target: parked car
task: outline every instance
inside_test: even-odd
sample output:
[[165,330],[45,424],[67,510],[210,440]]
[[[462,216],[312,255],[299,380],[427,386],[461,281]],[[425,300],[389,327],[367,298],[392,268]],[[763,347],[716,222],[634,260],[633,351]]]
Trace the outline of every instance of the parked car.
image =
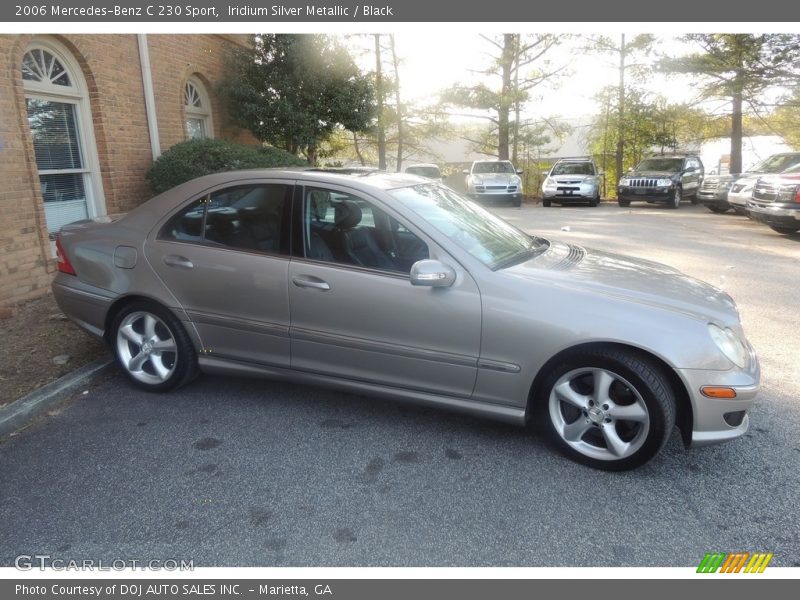
[[760,177],[755,184],[752,197],[747,204],[748,212],[753,219],[766,224],[775,231],[782,234],[791,234],[800,231],[800,176],[800,166],[793,172],[787,172],[777,175],[768,175]]
[[408,166],[404,169],[405,173],[416,175],[441,183],[443,180],[442,174],[440,169],[436,164],[428,163],[419,164]]
[[628,207],[632,201],[646,201],[652,203],[664,203],[670,208],[679,208],[681,200],[688,198],[693,204],[698,202],[697,196],[704,174],[703,164],[698,156],[691,154],[677,154],[646,158],[619,180],[617,191],[619,207]]
[[575,460],[600,469],[619,470],[640,466],[658,453],[677,424],[687,445],[702,446],[742,437],[749,425],[748,413],[759,385],[759,363],[743,332],[734,301],[722,291],[667,266],[526,234],[445,186],[401,174],[264,169],[222,173],[198,178],[161,194],[114,221],[85,221],[65,226],[57,237],[58,271],[52,289],[60,308],[80,327],[108,341],[118,366],[132,384],[152,392],[167,392],[192,381],[200,372],[266,376],[439,407],[520,425],[539,423],[560,450]]
[[550,207],[553,201],[561,204],[578,202],[585,203],[593,207],[597,206],[600,201],[600,180],[601,174],[591,158],[575,158],[559,159],[553,166],[542,183],[543,207]]
[[519,175],[523,172],[515,169],[510,161],[504,160],[500,161],[474,161],[470,169],[462,171],[466,176],[465,184],[467,196],[479,201],[508,201],[514,206],[520,206],[523,192],[521,179]]
[[750,168],[746,173],[738,177],[731,183],[727,201],[730,207],[738,213],[743,215],[747,214],[747,203],[753,195],[753,188],[761,175],[782,173],[800,164],[800,152],[796,153],[782,153],[773,155]]

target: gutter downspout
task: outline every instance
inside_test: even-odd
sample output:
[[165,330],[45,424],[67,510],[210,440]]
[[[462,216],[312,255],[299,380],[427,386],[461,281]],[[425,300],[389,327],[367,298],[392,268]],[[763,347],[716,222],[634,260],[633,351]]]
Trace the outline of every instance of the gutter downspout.
[[154,162],[161,155],[159,135],[157,119],[155,107],[155,99],[154,95],[148,45],[146,34],[137,34],[137,38],[144,94],[145,107],[152,154]]

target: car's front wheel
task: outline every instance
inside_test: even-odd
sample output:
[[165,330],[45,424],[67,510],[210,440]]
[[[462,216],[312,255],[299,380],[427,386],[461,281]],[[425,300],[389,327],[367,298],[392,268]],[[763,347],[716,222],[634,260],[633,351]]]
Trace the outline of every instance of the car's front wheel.
[[113,336],[112,345],[117,365],[134,384],[143,389],[154,392],[165,392],[176,388],[192,380],[197,375],[197,357],[193,346],[182,325],[172,313],[158,304],[146,301],[138,301],[125,306],[115,317],[112,327]]
[[560,450],[575,461],[601,470],[618,471],[632,469],[645,463],[655,456],[665,444],[675,424],[675,397],[669,382],[658,367],[645,358],[631,351],[610,348],[594,350],[568,358],[555,365],[547,376],[537,395],[537,416],[550,438]]
[[668,204],[668,208],[676,209],[680,207],[682,197],[682,193],[681,188],[675,187],[670,197]]
[[720,206],[712,205],[707,205],[708,210],[712,212],[712,213],[721,214],[727,212],[728,208]]

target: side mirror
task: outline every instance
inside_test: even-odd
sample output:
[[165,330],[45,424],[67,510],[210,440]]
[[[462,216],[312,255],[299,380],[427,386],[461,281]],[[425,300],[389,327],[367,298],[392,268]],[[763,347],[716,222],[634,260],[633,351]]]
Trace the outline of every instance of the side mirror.
[[606,176],[605,175],[605,171],[601,170],[600,169],[597,173],[597,176],[602,177]]
[[523,174],[523,170],[519,169],[517,169],[516,172],[517,175],[519,175]]
[[468,175],[470,174],[470,171],[468,169],[464,169],[462,172],[463,174]]
[[439,287],[451,287],[456,280],[456,273],[453,268],[437,260],[428,259],[418,261],[412,265],[410,272],[410,280],[411,284],[416,286]]

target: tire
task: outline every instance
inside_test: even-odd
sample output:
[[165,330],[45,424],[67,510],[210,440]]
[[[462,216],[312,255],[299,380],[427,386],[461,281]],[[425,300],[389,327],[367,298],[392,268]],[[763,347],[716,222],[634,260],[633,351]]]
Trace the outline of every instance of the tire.
[[717,214],[721,214],[727,212],[728,209],[723,207],[708,205],[707,207],[710,212]]
[[543,207],[551,207],[551,200],[547,199],[543,199],[542,202]]
[[171,312],[159,304],[148,301],[136,301],[124,307],[115,317],[112,324],[110,340],[117,366],[135,386],[150,392],[167,392],[186,384],[196,377],[198,372],[196,351],[183,326]]
[[598,206],[600,202],[600,198],[599,193],[598,195],[594,197],[590,200],[589,205],[591,207],[596,207]]
[[667,378],[658,367],[648,359],[635,352],[617,348],[600,348],[569,357],[553,366],[537,391],[535,408],[537,419],[553,444],[570,459],[593,468],[609,471],[623,471],[641,466],[657,455],[666,443],[674,427],[676,415],[674,392]]
[[740,216],[749,216],[749,212],[744,208],[737,207],[733,207],[734,213]]
[[680,204],[682,197],[681,187],[676,187],[673,191],[672,195],[671,195],[667,205],[671,209],[678,209],[680,206]]
[[618,205],[623,208],[631,206],[630,205],[630,200],[619,200],[618,198]]
[[513,207],[517,207],[517,208],[521,207],[522,201],[521,199],[516,199],[511,201],[511,206]]
[[692,205],[696,205],[699,203],[699,199],[696,192],[689,198],[690,200]]
[[799,231],[800,231],[800,227],[788,227],[774,226],[770,225],[769,227],[774,231],[781,234],[786,235],[790,235]]

